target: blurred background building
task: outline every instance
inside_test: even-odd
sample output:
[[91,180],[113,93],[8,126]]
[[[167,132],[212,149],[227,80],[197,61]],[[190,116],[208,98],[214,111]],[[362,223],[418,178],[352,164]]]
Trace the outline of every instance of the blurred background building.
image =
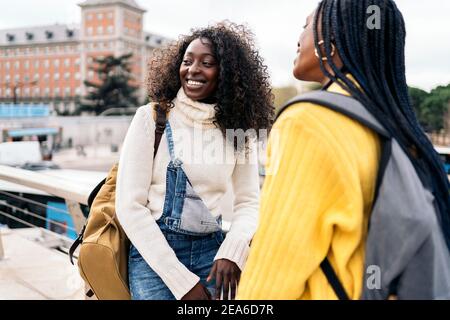
[[143,31],[143,21],[146,10],[142,8],[133,0],[88,0],[79,4],[82,18],[80,25],[67,25],[61,24],[0,30],[0,103],[9,103],[26,102],[41,103],[49,105],[50,113],[67,114],[73,113],[80,98],[86,94],[85,80],[96,81],[97,75],[90,68],[94,59],[111,55],[118,56],[132,52],[131,67],[133,78],[132,83],[140,88],[138,94],[142,102],[145,98],[145,84],[147,60],[152,50],[166,42],[167,38]]

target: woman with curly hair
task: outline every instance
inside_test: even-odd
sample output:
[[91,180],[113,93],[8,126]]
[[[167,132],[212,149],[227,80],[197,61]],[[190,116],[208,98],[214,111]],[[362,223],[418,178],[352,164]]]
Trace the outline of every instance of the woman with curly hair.
[[[219,299],[222,292],[224,299],[234,298],[238,281],[249,251],[249,244],[256,229],[259,197],[259,182],[255,135],[247,135],[242,139],[233,132],[257,132],[270,129],[273,116],[272,96],[266,68],[254,47],[252,34],[242,26],[230,23],[221,24],[194,31],[168,47],[156,50],[150,64],[148,91],[150,98],[168,111],[165,130],[154,159],[155,125],[152,108],[149,104],[138,109],[125,138],[119,164],[116,195],[116,209],[118,218],[131,243],[128,266],[130,291],[133,299]],[[223,196],[230,187],[235,191],[231,226],[225,238],[221,230],[221,202]]]

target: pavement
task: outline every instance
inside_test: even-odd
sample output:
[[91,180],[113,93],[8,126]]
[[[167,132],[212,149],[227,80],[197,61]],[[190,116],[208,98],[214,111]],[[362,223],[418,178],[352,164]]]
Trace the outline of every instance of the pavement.
[[61,150],[53,155],[52,161],[63,169],[74,169],[94,171],[101,171],[108,172],[113,165],[119,161],[120,152],[112,152],[110,146],[104,145],[98,146],[88,146],[81,149],[74,149],[76,148]]
[[0,300],[83,300],[85,287],[76,267],[71,265],[67,255],[55,249],[48,248],[42,243],[38,243],[41,230],[37,228],[17,229],[0,228],[0,239],[3,250],[3,258],[0,246]]

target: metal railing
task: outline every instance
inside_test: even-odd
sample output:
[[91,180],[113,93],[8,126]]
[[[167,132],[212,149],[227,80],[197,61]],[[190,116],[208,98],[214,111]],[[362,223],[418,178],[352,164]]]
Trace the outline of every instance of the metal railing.
[[[71,215],[75,227],[74,231],[79,232],[82,228],[85,222],[85,218],[81,210],[80,204],[87,205],[87,201],[90,191],[90,187],[82,186],[76,183],[68,181],[64,179],[47,175],[37,172],[12,167],[0,165],[0,180],[6,181],[23,186],[39,190],[44,192],[50,195],[65,199],[68,210],[69,211],[64,213]],[[49,206],[27,199],[28,202],[49,208]],[[59,208],[51,208],[52,210],[61,211]]]
[[[64,199],[67,209],[66,210],[24,197],[22,194],[27,192],[18,193],[0,190],[0,195],[4,199],[12,200],[28,205],[24,208],[5,200],[1,201],[0,206],[9,210],[0,210],[0,215],[25,227],[38,227],[40,226],[10,213],[20,213],[23,217],[27,217],[51,228],[58,227],[78,234],[82,228],[85,222],[85,218],[82,212],[80,205],[86,205],[88,196],[91,191],[89,187],[70,182],[62,178],[54,177],[41,173],[12,167],[0,165],[0,180],[6,181],[14,184],[38,190],[48,195]],[[67,225],[34,212],[27,207],[32,204],[35,208],[39,207],[43,210],[51,210],[62,215],[69,215],[73,223],[73,227]],[[43,233],[57,240],[54,245],[57,246],[58,241],[62,246],[62,250],[67,249],[73,240],[45,228],[41,228]],[[4,249],[0,232],[0,261],[4,256]],[[4,211],[10,211],[9,213]]]

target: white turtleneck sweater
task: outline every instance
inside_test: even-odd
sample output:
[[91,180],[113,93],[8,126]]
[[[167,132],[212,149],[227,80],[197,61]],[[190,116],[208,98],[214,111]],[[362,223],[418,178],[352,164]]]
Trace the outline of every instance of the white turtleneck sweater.
[[[197,102],[188,98],[181,88],[168,117],[173,133],[175,148],[175,156],[183,161],[183,167],[195,190],[215,217],[221,215],[221,198],[231,186],[234,194],[233,212],[230,229],[215,258],[232,260],[242,270],[248,255],[249,245],[257,226],[259,186],[256,143],[251,143],[247,158],[243,153],[235,153],[231,144],[224,139],[222,133],[213,123],[215,116],[214,105]],[[162,279],[177,299],[181,298],[194,287],[199,280],[198,276],[189,271],[178,259],[156,223],[162,214],[166,189],[166,169],[170,159],[166,137],[164,133],[156,156],[153,160],[155,124],[151,105],[146,105],[138,109],[131,123],[124,141],[119,162],[116,190],[116,210],[118,219],[128,237],[148,264]]]

